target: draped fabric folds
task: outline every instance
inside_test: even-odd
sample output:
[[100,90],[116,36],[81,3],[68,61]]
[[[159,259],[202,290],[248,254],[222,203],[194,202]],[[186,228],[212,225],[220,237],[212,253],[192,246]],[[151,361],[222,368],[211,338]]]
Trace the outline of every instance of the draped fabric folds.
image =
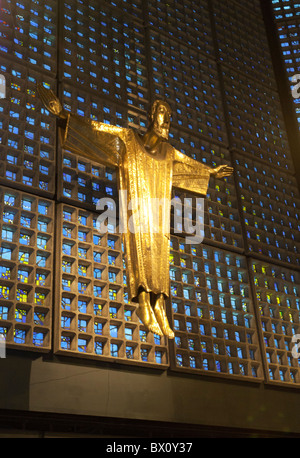
[[202,195],[206,194],[212,169],[186,156],[175,149],[166,141],[161,142],[159,150],[154,154],[149,153],[144,147],[142,139],[138,133],[131,129],[122,128],[95,121],[88,120],[76,115],[69,115],[63,141],[64,148],[105,165],[117,167],[122,214],[122,221],[127,230],[123,233],[125,249],[125,257],[130,300],[136,301],[140,289],[157,294],[169,295],[169,255],[171,192],[173,186]]

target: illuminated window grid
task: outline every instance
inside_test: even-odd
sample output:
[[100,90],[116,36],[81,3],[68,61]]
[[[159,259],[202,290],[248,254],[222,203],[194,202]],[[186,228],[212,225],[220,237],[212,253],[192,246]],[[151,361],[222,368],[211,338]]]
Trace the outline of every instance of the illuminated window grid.
[[245,228],[249,251],[278,261],[298,266],[300,261],[299,212],[300,205],[299,192],[294,177],[281,171],[262,164],[255,163],[251,160],[237,155],[235,168],[237,173],[239,185],[239,191]]
[[55,166],[56,122],[54,117],[44,108],[36,90],[36,84],[44,82],[46,88],[54,90],[56,85],[55,81],[29,68],[5,59],[1,59],[0,72],[6,77],[6,99],[0,99],[0,130],[1,146],[0,169],[0,182],[5,185],[12,185],[23,190],[50,197],[54,196],[55,178],[54,170]]
[[205,217],[205,222],[207,227],[206,238],[218,244],[229,246],[236,251],[241,251],[244,244],[241,231],[240,222],[240,218],[237,207],[237,199],[232,177],[223,183],[211,177],[210,183],[205,201],[205,208],[206,212]]
[[227,144],[227,137],[220,91],[216,65],[215,61],[183,44],[165,37],[155,32],[150,32],[151,59],[152,65],[155,97],[169,100],[173,110],[172,115],[174,126],[208,138],[218,143]]
[[288,171],[293,172],[293,167],[283,120],[281,112],[279,97],[277,92],[271,92],[254,80],[250,80],[247,76],[241,74],[237,75],[232,69],[224,65],[222,73],[224,78],[225,96],[230,133],[230,139],[231,147],[245,153],[250,153],[259,158],[274,166],[286,169]]
[[[129,2],[126,0],[105,0],[105,3],[110,6],[113,6],[114,8],[118,8],[122,10],[122,14],[126,13],[132,16],[136,19],[141,21],[142,19],[143,21],[142,8],[142,0],[134,0],[133,2]],[[95,7],[98,7],[97,0],[94,0]]]
[[162,33],[167,34],[173,38],[184,42],[190,46],[203,52],[209,54],[214,53],[213,49],[212,36],[209,32],[211,27],[207,2],[202,0],[195,2],[185,2],[181,4],[177,2],[171,1],[166,3],[152,0],[147,2],[148,12],[148,21],[149,25],[158,29]]
[[275,17],[276,20],[281,22],[283,20],[288,20],[295,17],[295,16],[299,16],[299,4],[294,2],[293,0],[287,1],[289,0],[284,0],[282,3],[282,0],[278,0],[276,1],[272,0],[273,6],[274,4],[273,9]]
[[[123,13],[116,8],[111,8],[102,4],[100,10],[97,2],[90,2],[86,4],[77,5],[75,10],[73,1],[67,0],[63,6],[64,11],[63,32],[64,53],[61,71],[61,75],[64,80],[84,86],[85,90],[92,90],[119,101],[134,105],[143,104],[148,101],[148,88],[146,66],[144,29],[142,25],[129,16],[125,18]],[[81,31],[84,25],[85,33]]]
[[[204,206],[204,225],[201,230],[204,230],[204,240],[208,241],[214,245],[222,247],[226,246],[230,246],[233,251],[239,252],[243,251],[243,239],[240,226],[239,214],[237,208],[237,204],[234,191],[234,187],[227,183],[222,186],[217,181],[212,178],[208,190],[207,195],[203,202]],[[181,205],[179,208],[171,207],[171,232],[175,234],[184,234],[188,236],[189,228],[194,230],[192,236],[196,235],[195,234],[196,217],[203,224],[200,213],[201,203],[197,201],[195,195],[190,193],[186,193],[178,189],[173,189],[173,198],[179,198]],[[227,201],[231,203],[231,207],[225,206]],[[197,213],[197,205],[199,209]],[[234,194],[230,195],[231,191]]]
[[293,336],[300,334],[299,316],[300,306],[300,275],[298,271],[294,271],[264,262],[252,259],[251,264],[258,311],[260,317],[262,338],[267,370],[267,380],[271,382],[276,382],[296,384],[300,384],[299,358],[293,354],[292,350],[298,339],[293,340]]
[[69,85],[64,85],[63,87],[61,100],[64,106],[65,110],[92,120],[99,121],[122,127],[131,127],[145,132],[147,125],[147,118],[145,112],[145,108],[143,105],[143,111],[139,111],[137,108],[131,109],[129,105],[126,109],[125,107],[114,103],[108,102],[94,95]]
[[26,0],[21,0],[17,2],[11,2],[7,0],[1,1],[1,24],[0,47],[0,53],[24,64],[33,66],[51,74],[55,76],[56,70],[56,40],[57,30],[56,23],[57,5],[55,0],[47,0],[47,2],[29,2]]
[[[240,251],[243,247],[243,240],[241,232],[240,219],[233,176],[224,180],[215,180],[212,176],[210,179],[207,194],[204,200],[205,218],[205,225],[204,229],[205,237],[217,244],[224,244],[232,246],[234,250]],[[205,164],[211,167],[216,167],[222,164],[227,164],[232,166],[231,161],[230,154],[228,150],[212,143],[203,140],[173,128],[170,133],[170,143],[180,151],[196,160]],[[179,190],[174,189],[173,194],[181,198],[182,203],[184,198],[190,198],[193,206],[193,224],[195,224],[195,216],[196,212],[195,207],[196,203],[195,196],[190,195]]]
[[62,255],[57,257],[57,272],[61,282],[56,294],[56,328],[58,332],[55,337],[54,349],[55,353],[85,358],[106,360],[129,364],[145,365],[162,368],[168,366],[167,340],[148,332],[136,316],[136,305],[128,303],[126,288],[126,277],[122,253],[121,236],[109,233],[104,235],[99,233],[96,227],[97,214],[65,204],[58,204],[58,210],[58,251]]
[[[292,19],[285,21],[278,21],[277,26],[278,34],[282,49],[282,53],[287,73],[289,74],[290,80],[294,74],[298,73],[299,69],[299,60],[297,54],[298,54],[299,44],[298,39],[299,33],[298,31],[300,22],[298,18],[293,15]],[[291,82],[291,88],[296,84]]]
[[72,153],[66,150],[61,150],[61,166],[58,170],[59,177],[58,184],[58,195],[60,200],[84,207],[95,211],[99,199],[106,197],[110,199],[118,199],[118,194],[116,176],[116,170],[88,160]]
[[[214,9],[214,14],[219,54],[219,60],[233,66],[235,70],[238,70],[251,77],[257,79],[262,83],[272,88],[276,88],[276,84],[265,28],[261,14],[254,16],[256,10],[245,12],[243,5],[239,3],[233,6],[232,1],[223,1],[221,9],[217,3]],[[253,34],[253,22],[256,26],[256,30]]]
[[231,159],[229,150],[223,147],[224,145],[216,143],[213,141],[207,141],[189,132],[184,131],[177,128],[171,124],[171,127],[169,135],[169,142],[177,149],[188,156],[198,161],[213,167],[220,165],[224,161],[229,163]]
[[45,352],[50,350],[51,346],[52,312],[52,268],[54,203],[50,200],[4,187],[0,187],[0,207],[1,211],[0,232],[1,236],[0,259],[0,319],[1,327],[5,329],[7,347]]
[[[58,180],[57,184],[59,200],[82,206],[95,211],[97,202],[100,198],[105,197],[117,199],[118,195],[116,175],[116,169],[105,167],[99,163],[91,161],[74,154],[69,151],[59,148],[59,155]],[[69,86],[65,86],[63,93],[64,106],[68,110],[85,118],[120,126],[121,127],[137,129],[142,133],[146,130],[147,122],[146,115],[142,112],[134,111],[109,103],[83,92]]]
[[221,376],[241,378],[261,381],[263,375],[258,336],[251,297],[246,258],[241,255],[202,244],[194,245],[185,244],[184,239],[172,237],[170,260],[171,294],[171,301],[175,336],[172,354],[172,369],[185,372],[198,373],[204,373]]
[[[283,20],[277,21],[277,27],[282,49],[285,64],[287,68],[288,73],[291,72],[295,73],[297,69],[298,65],[297,52],[292,51],[296,51],[299,45],[297,41],[298,33],[299,22],[299,17],[294,16],[289,20]],[[296,67],[289,69],[291,63]]]

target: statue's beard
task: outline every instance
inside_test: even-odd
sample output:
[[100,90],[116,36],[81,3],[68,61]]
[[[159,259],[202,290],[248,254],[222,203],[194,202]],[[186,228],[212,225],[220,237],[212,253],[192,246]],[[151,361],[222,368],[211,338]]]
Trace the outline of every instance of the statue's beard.
[[169,126],[167,127],[162,127],[157,124],[159,123],[154,122],[153,129],[156,134],[164,139],[168,140],[169,136]]

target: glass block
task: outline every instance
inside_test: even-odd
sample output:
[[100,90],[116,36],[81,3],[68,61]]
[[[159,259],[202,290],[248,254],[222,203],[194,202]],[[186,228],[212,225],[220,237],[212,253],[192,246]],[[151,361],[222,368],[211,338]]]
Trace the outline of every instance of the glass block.
[[53,0],[48,0],[47,3],[41,2],[35,2],[29,10],[27,2],[23,1],[18,2],[13,6],[9,0],[3,0],[1,9],[2,21],[5,25],[5,32],[0,35],[0,52],[3,57],[10,56],[15,60],[37,68],[49,74],[55,75],[57,67],[56,62],[56,46],[57,38],[56,15],[56,2]]
[[[116,172],[115,170],[88,159],[83,159],[67,150],[62,149],[60,152],[60,157],[58,169],[58,193],[60,201],[68,202],[73,205],[83,208],[88,208],[93,211],[96,209],[97,202],[101,197],[116,198],[118,194]],[[126,128],[127,127],[138,129],[141,133],[145,132],[147,124],[147,116],[145,112],[140,112],[134,108],[125,108],[111,102],[108,104],[105,99],[101,99],[96,95],[86,93],[79,89],[66,85],[62,100],[66,108],[73,113],[80,113],[84,118],[104,122]]]
[[[255,318],[246,258],[242,255],[204,244],[198,245],[196,253],[193,246],[184,245],[184,240],[173,236],[171,240],[172,244],[171,252],[174,262],[171,269],[175,268],[178,273],[178,281],[171,279],[171,297],[175,336],[174,343],[171,348],[174,355],[172,368],[181,371],[200,373],[204,370],[210,373],[218,373],[224,376],[243,377],[260,381],[263,377],[263,372],[259,346],[258,331]],[[182,274],[188,274],[191,280],[188,296],[185,293],[181,282]],[[200,279],[199,286],[195,286],[193,278],[195,274]],[[185,262],[180,261],[184,255]],[[256,370],[254,377],[253,366]]]
[[195,134],[218,143],[228,144],[223,108],[220,102],[220,89],[216,62],[210,59],[187,46],[182,42],[174,41],[151,30],[150,37],[151,57],[153,72],[155,98],[169,99],[172,110],[172,123],[174,128],[190,131],[191,134]]
[[[54,202],[43,197],[0,186],[0,229],[2,233],[0,265],[0,299],[1,321],[10,325],[6,336],[7,346],[17,349],[20,344],[23,348],[45,352],[51,349],[52,289],[53,238],[54,216]],[[47,220],[48,224],[46,233],[47,243],[39,243],[38,240],[44,240],[40,233],[37,225],[41,206],[47,205]],[[13,237],[5,236],[13,232]],[[27,326],[23,329],[17,325]]]
[[299,272],[284,268],[275,264],[267,263],[252,258],[251,264],[254,280],[256,299],[260,320],[260,325],[262,330],[264,346],[264,353],[270,381],[296,384],[300,383],[298,344],[300,337],[299,313],[300,309],[300,290],[299,286],[300,282]]
[[[74,9],[72,0],[67,0],[63,6],[63,32],[62,75],[65,80],[87,87],[94,92],[100,92],[118,101],[132,104],[137,103],[143,107],[148,98],[148,87],[145,48],[145,31],[141,23],[132,16],[128,15],[125,20],[122,11],[117,8],[110,9],[104,2],[99,9],[96,5],[83,3]],[[84,23],[86,33],[76,32],[77,27],[82,27]],[[131,6],[127,2],[127,7],[136,12],[138,8]]]
[[159,29],[161,33],[167,34],[170,38],[175,38],[180,41],[189,45],[189,46],[209,55],[213,53],[213,46],[209,13],[207,2],[202,0],[195,2],[190,1],[182,4],[173,0],[167,3],[163,3],[156,0],[151,0],[147,5],[148,21],[149,25]]
[[[42,82],[47,89],[56,90],[56,81],[46,74],[42,75],[30,66],[26,67],[19,63],[3,58],[1,62],[0,69],[6,80],[6,98],[0,99],[0,135],[1,139],[0,176],[0,182],[4,185],[14,185],[26,192],[34,193],[48,197],[53,197],[55,190],[55,171],[56,156],[55,152],[56,146],[56,120],[44,107],[37,93],[36,85]],[[28,207],[28,203],[24,203],[24,211]]]
[[281,263],[292,264],[298,267],[300,260],[299,214],[300,202],[300,196],[294,176],[288,174],[282,170],[272,168],[266,165],[260,166],[253,160],[237,155],[235,168],[237,172],[244,221],[249,251]]
[[[290,173],[294,171],[290,150],[278,93],[274,90],[266,90],[265,86],[241,73],[236,73],[224,66],[222,69],[222,76],[224,81],[225,93],[225,103],[229,120],[230,142],[231,147],[239,152],[251,154],[255,158],[261,159],[265,161],[271,166],[281,168]],[[257,121],[259,117],[260,122]]]
[[[257,6],[253,4],[253,8],[250,9],[246,2],[240,2],[233,8],[230,1],[226,0],[222,3],[222,8],[214,7],[214,17],[220,61],[227,64],[251,78],[255,78],[263,83],[271,89],[276,91],[276,84],[267,38],[265,27],[261,13]],[[256,32],[253,36],[253,22],[255,22],[256,28]],[[246,12],[245,8],[249,9]]]
[[[56,321],[59,332],[54,337],[55,345],[54,350],[56,354],[67,354],[83,358],[110,360],[111,359],[132,364],[163,368],[168,366],[168,354],[166,338],[161,338],[146,331],[136,314],[137,304],[127,302],[125,307],[126,288],[121,238],[119,234],[99,234],[95,222],[98,215],[88,210],[62,203],[58,207],[58,229],[57,238],[60,249],[58,249],[57,270],[62,279],[61,285],[57,293],[57,299],[56,303],[57,317]],[[83,227],[86,234],[86,241],[78,239],[77,235]],[[73,227],[72,231],[67,233],[64,228],[66,220],[72,223]],[[66,241],[71,244],[73,249],[67,252],[62,248]],[[66,331],[73,334],[69,336],[65,335]],[[146,350],[142,345],[148,345]]]

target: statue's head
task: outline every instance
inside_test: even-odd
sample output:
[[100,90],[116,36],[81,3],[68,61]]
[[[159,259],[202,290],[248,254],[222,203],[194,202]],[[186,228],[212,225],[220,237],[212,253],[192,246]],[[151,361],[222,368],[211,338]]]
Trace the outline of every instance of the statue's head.
[[171,109],[168,103],[164,101],[160,100],[156,100],[152,105],[150,113],[150,122],[153,129],[156,134],[164,139],[168,139],[169,136],[170,124],[172,113]]

